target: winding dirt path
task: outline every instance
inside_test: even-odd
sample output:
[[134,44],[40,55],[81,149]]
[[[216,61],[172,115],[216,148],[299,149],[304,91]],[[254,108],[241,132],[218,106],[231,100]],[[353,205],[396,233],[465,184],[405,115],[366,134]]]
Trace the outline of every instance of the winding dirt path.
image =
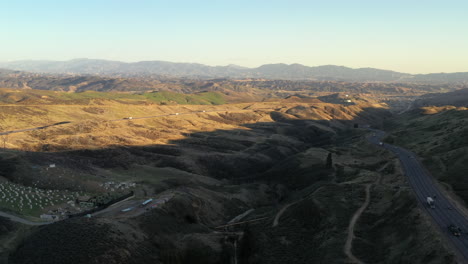
[[355,239],[354,232],[354,228],[357,221],[362,214],[367,208],[370,202],[370,189],[373,184],[381,184],[382,179],[382,175],[380,174],[387,165],[390,163],[388,162],[376,171],[380,173],[374,183],[366,184],[365,187],[365,200],[361,207],[355,212],[350,221],[348,228],[348,234],[344,249],[344,252],[351,262],[359,264],[365,264],[363,262],[353,255],[352,250],[352,244],[354,237]]
[[279,223],[279,219],[284,212],[291,206],[295,204],[304,200],[305,199],[301,199],[301,200],[296,201],[288,204],[283,207],[276,215],[272,225],[272,227],[276,227]]
[[273,222],[272,227],[276,227],[279,223],[279,220],[283,213],[291,206],[295,204],[303,201],[313,195],[318,191],[322,189],[324,187],[322,186],[318,188],[311,193],[307,195],[301,199],[298,200],[285,205],[280,210],[276,215]]
[[354,235],[354,228],[357,221],[361,215],[365,210],[368,206],[370,201],[370,188],[373,184],[366,184],[365,187],[365,200],[361,207],[356,211],[352,217],[348,227],[348,236],[345,244],[344,251],[344,252],[347,256],[352,262],[360,264],[364,264],[364,263],[354,256],[352,252],[352,243],[355,236]]

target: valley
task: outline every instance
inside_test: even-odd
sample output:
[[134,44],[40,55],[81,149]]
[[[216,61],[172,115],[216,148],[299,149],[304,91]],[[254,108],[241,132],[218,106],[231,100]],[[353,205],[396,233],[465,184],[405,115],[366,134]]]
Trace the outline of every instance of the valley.
[[45,0],[1,2],[0,53],[0,264],[463,264],[468,262],[468,36],[466,32],[468,1],[294,1],[129,1],[99,0],[64,1]]
[[[439,237],[438,231],[418,206],[396,158],[366,141],[367,126],[382,127],[394,121],[388,104],[380,102],[374,97],[360,94],[322,94],[316,97],[294,96],[257,102],[238,102],[228,103],[196,101],[181,104],[168,98],[161,101],[151,101],[141,96],[104,93],[100,96],[31,90],[20,91],[4,90],[5,98],[27,98],[16,102],[6,99],[2,105],[2,131],[14,131],[34,128],[38,129],[2,134],[1,167],[0,176],[3,196],[1,210],[36,223],[52,221],[40,218],[41,214],[54,216],[61,221],[38,227],[1,218],[7,232],[0,240],[8,241],[0,256],[12,263],[76,263],[108,261],[119,263],[271,263],[350,262],[345,252],[350,252],[363,263],[387,263],[388,259],[401,259],[413,263],[456,263],[456,254]],[[369,203],[355,223],[351,247],[345,250],[350,222],[355,213],[365,202],[367,195]],[[124,196],[125,200],[84,217],[87,211]],[[81,211],[83,216],[66,218]],[[433,241],[422,247],[418,246],[426,240]],[[144,207],[139,205],[151,199],[150,204]],[[400,243],[407,245],[404,250],[399,248]],[[235,218],[234,225],[227,224]]]

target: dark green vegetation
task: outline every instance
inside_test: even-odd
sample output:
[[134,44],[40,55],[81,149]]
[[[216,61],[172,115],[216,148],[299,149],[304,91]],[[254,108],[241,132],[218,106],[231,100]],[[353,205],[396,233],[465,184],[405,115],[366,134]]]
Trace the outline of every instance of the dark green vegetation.
[[[100,223],[93,221],[84,221],[84,219],[72,219],[49,226],[41,227],[33,234],[17,249],[17,253],[11,256],[11,263],[105,263],[111,259],[119,263],[139,263],[137,262],[132,262],[127,253],[119,250],[121,248],[127,248],[136,253],[135,258],[140,251],[136,250],[139,245],[135,244],[131,244],[125,240],[124,233],[112,229],[110,224]],[[151,261],[151,255],[148,255],[148,261]]]
[[9,260],[9,252],[17,246],[23,238],[29,235],[30,233],[28,228],[20,224],[13,222],[6,218],[0,216],[0,263],[9,263],[8,258]]

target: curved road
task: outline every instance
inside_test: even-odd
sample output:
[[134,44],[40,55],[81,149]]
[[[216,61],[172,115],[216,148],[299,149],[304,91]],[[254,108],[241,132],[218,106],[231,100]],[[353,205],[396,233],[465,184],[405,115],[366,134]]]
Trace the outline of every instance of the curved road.
[[55,223],[53,222],[36,222],[32,221],[10,214],[3,212],[0,211],[0,217],[3,217],[8,219],[14,222],[16,222],[27,225],[45,225]]
[[[157,115],[150,116],[125,118],[109,120],[107,120],[111,122],[120,121],[126,121],[124,120],[130,121],[140,119],[156,118],[157,117],[172,116],[187,115],[203,113],[224,112],[231,112],[227,109],[222,110],[212,110],[208,111],[204,110],[200,111],[195,111],[183,113],[176,113]],[[4,212],[0,211],[0,216],[10,219],[12,221],[28,225],[44,225],[53,223],[56,221],[50,222],[36,222],[21,218],[17,216]],[[15,130],[0,132],[0,135],[6,135],[10,134],[44,129],[50,127],[68,124],[74,123],[69,121],[62,121],[54,124],[37,127],[24,129]],[[243,109],[235,110],[236,111],[250,111],[260,109],[271,109],[269,108],[259,108],[255,109],[251,109],[247,110]]]
[[[414,153],[403,148],[384,143],[382,147],[394,153],[399,159],[402,165],[405,174],[409,182],[415,193],[417,199],[425,212],[429,214],[442,231],[446,237],[453,245],[463,259],[463,263],[468,263],[468,220],[456,207],[449,199],[445,197],[432,177],[418,159]],[[385,135],[385,132],[378,130],[370,129],[375,134],[367,138],[370,142],[379,146],[382,139]],[[462,234],[459,238],[449,232],[447,226],[453,224],[461,228]],[[435,208],[431,209],[427,204],[426,197],[432,197],[436,196],[435,203]]]

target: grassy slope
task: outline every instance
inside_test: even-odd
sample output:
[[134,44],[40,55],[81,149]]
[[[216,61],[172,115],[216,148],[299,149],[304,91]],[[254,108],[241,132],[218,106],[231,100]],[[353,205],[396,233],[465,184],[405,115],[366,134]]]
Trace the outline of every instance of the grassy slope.
[[423,162],[436,178],[449,184],[457,194],[468,204],[468,179],[465,174],[468,170],[468,111],[464,110],[458,110],[452,107],[446,108],[439,108],[431,107],[404,114],[388,125],[392,130],[391,136],[387,140],[394,141],[395,144],[407,147],[419,154],[424,158]]
[[[155,216],[145,215],[140,219],[150,239],[143,242],[162,245],[172,245],[162,238],[177,242],[177,246],[165,246],[171,249],[160,255],[163,260],[194,255],[190,263],[208,263],[202,253],[209,252],[199,248],[204,243],[185,241],[192,235],[199,239],[210,225],[221,224],[249,208],[258,208],[252,216],[273,216],[278,209],[271,205],[280,196],[288,203],[316,192],[286,211],[276,229],[270,228],[270,219],[260,227],[251,227],[252,251],[246,253],[248,242],[240,249],[246,258],[260,258],[260,263],[309,263],[313,262],[344,263],[342,250],[346,236],[346,228],[351,215],[363,201],[362,184],[375,180],[377,165],[380,161],[374,151],[361,150],[362,142],[352,146],[351,154],[344,143],[360,134],[348,133],[340,142],[341,148],[320,149],[314,148],[304,150],[305,146],[312,144],[323,134],[329,135],[330,124],[312,125],[305,122],[288,122],[288,118],[319,119],[352,119],[365,113],[357,106],[348,107],[319,103],[312,106],[305,103],[272,102],[221,106],[176,106],[130,105],[106,100],[106,104],[61,106],[22,107],[8,106],[4,120],[27,127],[34,121],[38,124],[47,117],[51,123],[69,120],[77,123],[44,130],[39,133],[31,132],[11,135],[8,144],[12,147],[22,146],[44,151],[44,147],[84,149],[109,147],[113,145],[126,145],[121,148],[113,147],[99,151],[84,150],[74,153],[47,154],[51,160],[63,158],[62,163],[56,162],[70,181],[82,179],[81,174],[73,179],[67,176],[82,166],[98,167],[93,173],[106,179],[96,177],[96,181],[113,180],[134,180],[143,185],[145,196],[180,187],[179,204],[169,204],[164,211],[154,211]],[[18,259],[39,255],[49,247],[37,247],[36,242],[68,243],[66,248],[74,248],[75,242],[61,235],[60,228],[56,229],[46,228],[26,242],[14,257]],[[248,177],[260,174],[262,168],[275,168],[268,172],[270,185],[260,185],[265,198],[250,191],[246,185],[225,186],[218,183],[202,184],[200,174],[217,178]],[[197,110],[211,110],[222,109],[223,113],[211,113],[117,122],[103,122],[106,120],[128,116],[134,117]],[[335,154],[335,163],[343,167],[343,171],[335,175],[322,168],[328,150]],[[144,253],[105,237],[100,249],[92,252],[98,256],[112,247],[133,249],[128,252]],[[83,236],[76,236],[78,246],[89,245],[87,236],[98,226],[86,225]],[[42,175],[30,174],[31,178],[54,179],[56,175]],[[292,195],[277,194],[280,186],[290,189]],[[428,248],[418,247],[421,259],[427,255]],[[388,239],[386,247],[398,244],[399,240]],[[384,232],[377,226],[372,232],[377,235]],[[392,253],[397,257],[405,252],[395,249]],[[379,246],[380,240],[363,237]],[[72,159],[83,160],[83,164],[73,164]],[[273,112],[277,113],[279,122],[275,122]],[[160,229],[174,228],[162,234]],[[69,251],[66,258],[72,258],[74,253]],[[223,240],[217,237],[210,245]],[[416,241],[420,240],[420,233],[414,235]],[[400,217],[405,218],[407,212],[403,212]],[[362,249],[369,249],[368,245],[362,245]],[[387,191],[392,198],[395,192]],[[65,154],[71,155],[67,161]],[[54,238],[48,240],[50,233]],[[241,110],[248,106],[250,110]],[[65,221],[62,228],[67,228]],[[39,152],[37,156],[46,155]]]
[[168,103],[185,104],[213,105],[217,105],[226,103],[226,99],[221,93],[215,92],[203,92],[192,94],[184,94],[166,91],[136,94],[130,93],[104,92],[91,91],[76,93],[72,93],[38,90],[20,90],[0,89],[0,103],[5,104],[13,104],[15,103],[24,105],[33,104],[80,104],[98,99],[105,100],[116,100],[132,102],[147,102],[160,103],[164,102]]

